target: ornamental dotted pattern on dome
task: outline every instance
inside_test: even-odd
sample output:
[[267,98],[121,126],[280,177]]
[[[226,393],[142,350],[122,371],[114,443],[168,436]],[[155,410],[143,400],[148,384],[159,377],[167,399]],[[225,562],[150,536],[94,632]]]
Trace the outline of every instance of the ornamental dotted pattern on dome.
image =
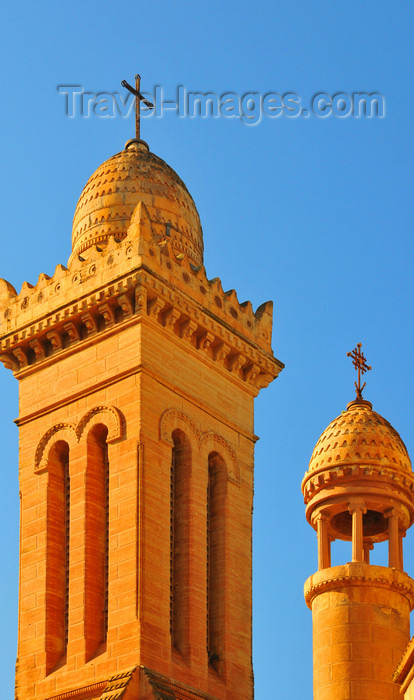
[[389,422],[365,404],[358,406],[356,401],[350,408],[335,419],[322,434],[315,447],[310,462],[308,472],[314,471],[335,466],[339,464],[374,463],[378,465],[399,467],[411,473],[411,463],[405,446],[399,435]]
[[77,205],[74,217],[72,240],[74,252],[81,253],[89,247],[106,241],[111,235],[119,240],[124,238],[133,212],[139,200],[143,200],[150,211],[153,222],[165,231],[167,225],[171,226],[171,235],[197,264],[202,263],[203,245],[201,224],[195,204],[184,183],[170,166],[153,153],[135,148],[129,148],[113,156],[99,167],[89,179],[83,190]]

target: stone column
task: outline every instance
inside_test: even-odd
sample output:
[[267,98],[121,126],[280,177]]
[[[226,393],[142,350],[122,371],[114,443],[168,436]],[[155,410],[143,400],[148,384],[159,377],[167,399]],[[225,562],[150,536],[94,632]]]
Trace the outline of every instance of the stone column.
[[388,524],[389,546],[389,557],[388,564],[390,568],[394,568],[402,570],[402,564],[400,550],[401,549],[399,531],[399,521],[398,516],[395,510],[393,510],[388,513]]
[[400,528],[399,533],[399,546],[400,566],[400,567],[402,571],[404,567],[403,560],[403,539],[406,535],[406,530]]
[[327,517],[320,513],[317,517],[317,527],[318,549],[318,569],[320,570],[331,566],[331,560],[330,541],[327,524]]
[[349,503],[348,508],[349,511],[352,515],[352,562],[364,562],[363,545],[363,514],[366,513],[366,507],[363,501],[355,501]]
[[363,545],[364,558],[364,562],[369,565],[370,563],[370,551],[374,550],[374,545],[370,542],[364,542]]

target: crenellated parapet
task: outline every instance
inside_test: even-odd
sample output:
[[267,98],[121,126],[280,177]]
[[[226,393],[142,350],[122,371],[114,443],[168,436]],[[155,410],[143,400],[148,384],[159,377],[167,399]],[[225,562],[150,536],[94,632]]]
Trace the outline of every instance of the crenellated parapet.
[[218,278],[208,280],[203,266],[195,266],[189,257],[172,246],[166,229],[163,236],[155,231],[145,205],[141,201],[135,209],[126,237],[121,242],[111,237],[104,247],[94,246],[80,255],[72,255],[67,268],[59,264],[52,278],[42,273],[36,285],[24,283],[19,295],[9,282],[0,280],[0,361],[20,377],[43,363],[51,363],[64,353],[73,352],[95,340],[96,336],[115,332],[120,325],[141,322],[156,324],[175,337],[177,342],[185,343],[240,381],[250,385],[256,392],[275,378],[283,365],[274,358],[271,348],[272,302],[265,303],[254,312],[250,302],[239,303],[235,290],[225,292]]

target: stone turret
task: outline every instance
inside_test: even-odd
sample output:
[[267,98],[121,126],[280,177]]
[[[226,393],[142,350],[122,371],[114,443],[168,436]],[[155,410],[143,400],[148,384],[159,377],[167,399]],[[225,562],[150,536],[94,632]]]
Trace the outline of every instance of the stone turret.
[[[399,688],[393,682],[393,673],[409,640],[409,615],[414,605],[414,582],[403,570],[403,538],[414,519],[414,477],[405,445],[390,423],[372,409],[371,402],[357,397],[323,432],[315,447],[302,484],[308,522],[316,530],[318,539],[318,571],[305,582],[305,600],[313,615],[314,700],[388,700],[400,698]],[[331,543],[334,539],[352,542],[352,561],[331,567]],[[388,566],[370,565],[370,552],[376,543],[388,541]]]

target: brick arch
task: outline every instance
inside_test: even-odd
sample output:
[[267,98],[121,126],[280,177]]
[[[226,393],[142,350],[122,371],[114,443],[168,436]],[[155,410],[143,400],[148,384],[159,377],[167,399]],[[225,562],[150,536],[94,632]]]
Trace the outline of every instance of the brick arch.
[[39,442],[35,454],[35,463],[34,470],[36,474],[41,474],[47,471],[48,467],[48,461],[50,450],[56,442],[61,441],[67,442],[70,448],[77,444],[76,430],[74,425],[70,423],[60,423],[51,427],[44,435]]
[[95,425],[102,424],[106,426],[108,430],[107,442],[112,443],[122,438],[123,434],[124,418],[120,410],[110,405],[100,405],[89,410],[80,420],[76,428],[77,441],[81,441],[90,431]]
[[205,457],[205,462],[207,465],[208,459],[208,455],[213,452],[217,452],[222,458],[226,464],[228,480],[240,486],[240,469],[238,460],[235,451],[223,437],[211,431],[205,433],[202,435],[201,444],[202,453]]
[[160,439],[173,446],[173,442],[172,435],[175,430],[181,430],[192,442],[191,437],[195,442],[199,450],[202,440],[201,434],[196,425],[188,415],[183,412],[176,409],[167,409],[162,415],[160,421]]

